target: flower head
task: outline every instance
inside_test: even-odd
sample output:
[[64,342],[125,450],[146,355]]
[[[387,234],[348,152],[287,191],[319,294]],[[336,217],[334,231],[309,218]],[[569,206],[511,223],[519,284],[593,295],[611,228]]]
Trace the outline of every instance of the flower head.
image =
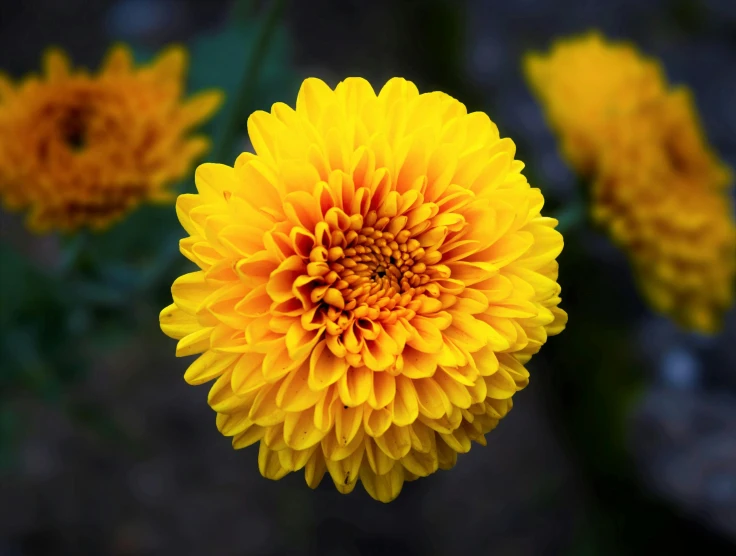
[[658,102],[619,122],[626,130],[614,136],[601,156],[600,168],[592,190],[593,216],[629,254],[643,292],[655,309],[669,315],[684,327],[711,333],[718,328],[723,314],[733,302],[733,280],[736,273],[736,226],[727,186],[732,178],[729,169],[720,162],[705,143],[690,94],[681,89],[670,92]]
[[687,328],[708,332],[717,328],[723,313],[733,303],[733,281],[736,268],[736,227],[729,195],[730,172],[707,143],[690,94],[685,88],[669,88],[657,62],[644,58],[631,45],[607,42],[595,33],[561,42],[547,55],[532,55],[525,61],[529,81],[545,107],[549,121],[560,136],[565,154],[579,173],[591,181],[591,212],[593,217],[629,255],[643,293],[655,309],[665,313]]
[[420,95],[412,82],[392,78],[377,95],[365,80],[351,77],[332,90],[317,78],[304,81],[294,110],[281,102],[250,117],[247,128],[257,154],[243,153],[233,167],[203,163],[195,174],[198,194],[179,196],[176,212],[189,236],[181,242],[181,252],[201,269],[176,279],[172,288],[174,302],[159,315],[163,332],[178,340],[177,355],[201,354],[184,374],[191,385],[215,380],[208,402],[217,413],[217,425],[238,449],[260,441],[258,461],[261,473],[272,480],[304,468],[308,485],[314,488],[328,471],[340,492],[351,492],[359,478],[371,496],[385,502],[397,497],[403,483],[454,466],[457,454],[466,452],[509,411],[513,394],[527,385],[529,375],[523,364],[567,321],[560,304],[556,257],[564,245],[555,220],[541,216],[543,197],[522,175],[523,163],[514,160],[515,147],[482,112],[468,114],[463,104],[441,92]]
[[589,175],[594,171],[598,153],[612,131],[611,126],[618,118],[634,112],[662,94],[667,89],[660,63],[641,56],[633,45],[626,43],[609,43],[596,31],[583,36],[558,41],[548,54],[531,53],[525,58],[525,71],[531,87],[544,106],[549,123],[559,133],[563,152],[573,167],[583,175]]
[[37,231],[53,229],[71,231],[83,226],[97,229],[105,227],[142,202],[172,199],[168,186],[185,176],[195,159],[209,148],[209,141],[201,135],[189,135],[194,127],[211,116],[221,102],[221,93],[212,91],[204,92],[186,101],[182,99],[186,58],[182,48],[169,48],[148,66],[134,67],[130,51],[121,45],[111,50],[99,75],[93,76],[82,70],[73,70],[63,52],[53,49],[46,53],[44,75],[28,77],[16,85],[0,74],[0,195],[6,207],[18,210],[29,209],[29,226]]

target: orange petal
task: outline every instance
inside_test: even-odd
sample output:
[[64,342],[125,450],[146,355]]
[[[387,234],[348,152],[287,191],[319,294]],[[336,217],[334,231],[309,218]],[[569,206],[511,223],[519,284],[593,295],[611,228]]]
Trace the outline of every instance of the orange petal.
[[[283,381],[276,397],[276,403],[282,409],[288,412],[304,412],[309,408],[313,407],[322,397],[322,392],[313,390],[308,386],[309,366],[302,363],[301,367],[287,375]],[[312,411],[309,412],[309,419],[312,420]]]
[[393,399],[396,393],[396,380],[393,375],[387,372],[372,372],[373,386],[367,401],[373,409],[379,409],[388,406]]
[[336,357],[327,346],[324,340],[317,344],[311,354],[310,361],[309,386],[314,390],[321,390],[327,386],[336,382],[344,375],[348,367],[347,363],[344,358]]
[[354,407],[362,404],[367,401],[372,391],[373,379],[373,372],[366,367],[349,367],[337,382],[339,395],[343,404],[350,407]]

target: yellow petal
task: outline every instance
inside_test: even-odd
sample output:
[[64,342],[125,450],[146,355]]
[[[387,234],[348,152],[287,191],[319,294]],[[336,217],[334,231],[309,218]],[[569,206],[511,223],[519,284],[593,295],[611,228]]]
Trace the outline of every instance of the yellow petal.
[[330,385],[336,382],[346,373],[348,366],[344,358],[340,357],[336,357],[328,347],[326,341],[320,341],[315,347],[310,356],[310,371],[308,381],[309,387],[315,390],[321,390]]
[[402,465],[413,474],[421,477],[425,477],[437,471],[439,465],[436,447],[434,443],[434,434],[432,437],[432,448],[426,453],[419,452],[412,450],[404,457],[400,460]]
[[184,337],[177,343],[176,352],[176,356],[179,357],[201,353],[210,348],[210,337],[212,330],[211,328],[203,328]]
[[341,377],[337,383],[339,395],[343,404],[350,407],[354,407],[362,404],[367,401],[372,391],[373,379],[373,371],[365,367],[350,367]]
[[370,466],[374,473],[381,475],[388,473],[397,462],[393,459],[387,456],[382,450],[378,449],[374,442],[370,437],[365,437],[365,451],[367,458],[366,458]]
[[251,425],[243,432],[234,436],[232,441],[233,449],[241,449],[252,445],[259,441],[263,438],[266,429],[257,425]]
[[394,376],[387,372],[372,372],[373,387],[367,400],[370,406],[374,409],[379,409],[387,406],[394,398],[396,391],[396,382]]
[[263,361],[262,369],[264,378],[269,382],[273,382],[285,376],[298,368],[302,363],[302,361],[292,359],[289,354],[284,338],[267,353]]
[[198,311],[207,297],[212,294],[215,289],[205,282],[205,273],[201,271],[191,273],[182,275],[174,281],[171,289],[174,302],[179,309],[193,315]]
[[263,440],[267,447],[276,452],[287,448],[287,445],[284,439],[284,426],[283,422],[272,426],[267,427]]
[[151,69],[156,77],[161,81],[169,81],[180,82],[184,70],[187,63],[187,54],[184,48],[179,46],[170,46],[161,53],[152,64]]
[[374,438],[384,434],[392,424],[392,412],[391,407],[386,407],[379,409],[365,408],[363,424],[366,433]]
[[195,317],[179,308],[174,304],[172,304],[162,310],[159,316],[160,324],[162,331],[168,336],[175,339],[180,339],[197,331],[201,327]]
[[471,442],[463,427],[459,427],[449,434],[444,434],[440,433],[440,436],[445,443],[453,450],[459,453],[467,453],[471,447]]
[[406,344],[418,351],[426,353],[436,353],[441,350],[443,342],[441,332],[435,323],[435,319],[430,319],[425,317],[417,316],[411,322],[416,332],[409,340]]
[[406,456],[411,448],[411,438],[410,427],[407,426],[403,427],[393,425],[382,435],[374,438],[375,443],[386,455],[395,460],[401,459],[402,457]]
[[316,449],[316,445],[311,448],[302,450],[296,450],[288,448],[279,451],[278,454],[280,465],[284,468],[291,472],[297,471],[303,468],[307,463]]
[[233,368],[232,373],[232,389],[239,395],[244,395],[257,390],[266,385],[266,382],[262,372],[263,354],[247,352],[242,354]]
[[436,449],[435,444],[435,432],[420,421],[415,421],[410,428],[412,447],[412,451],[422,453],[427,453]]
[[363,415],[363,406],[354,407],[338,406],[337,407],[335,422],[335,434],[338,444],[344,447],[351,443],[361,427]]
[[417,395],[419,412],[427,417],[431,419],[438,419],[450,411],[450,403],[446,395],[443,390],[433,378],[422,378],[414,381],[414,385]]
[[283,478],[288,472],[288,470],[281,466],[277,453],[266,446],[265,442],[261,441],[259,449],[258,460],[259,470],[263,477],[273,480],[277,480]]
[[315,78],[307,78],[302,84],[297,96],[296,110],[299,115],[306,118],[315,125],[318,122],[321,115],[327,106],[334,101],[334,93],[322,80]]
[[251,408],[249,414],[249,418],[255,423],[264,427],[271,426],[281,423],[285,417],[285,413],[276,405],[276,397],[280,384],[276,384],[265,386],[259,390]]
[[304,411],[294,413],[287,413],[284,423],[284,438],[287,444],[292,448],[296,450],[305,450],[319,443],[327,433],[315,427],[312,411]]
[[418,418],[419,408],[417,398],[417,394],[412,381],[404,376],[400,375],[396,377],[396,395],[391,406],[393,423],[398,426],[403,426],[411,424]]
[[323,391],[320,399],[315,406],[314,411],[314,425],[323,432],[327,432],[331,430],[333,426],[335,418],[335,408],[339,401],[339,397],[335,386],[331,386]]
[[364,464],[360,470],[360,478],[363,485],[366,490],[371,497],[382,502],[387,503],[395,499],[399,494],[403,486],[404,478],[404,468],[399,465],[395,465],[386,475],[376,475],[370,467]]
[[[285,411],[290,412],[304,412],[309,408],[313,407],[323,397],[323,392],[318,390],[313,390],[308,386],[309,366],[303,363],[299,368],[289,373],[283,381],[276,397],[276,402],[279,407]],[[312,421],[312,413],[308,412],[310,421]]]
[[212,409],[219,413],[232,413],[233,411],[242,410],[244,403],[251,400],[244,400],[233,393],[231,386],[231,372],[226,370],[216,381],[210,389],[208,396],[208,403]]
[[103,75],[114,75],[116,76],[129,74],[133,67],[133,55],[129,47],[125,45],[116,45],[110,49],[103,65]]
[[450,447],[442,440],[438,440],[436,446],[437,446],[438,462],[438,466],[440,469],[447,470],[451,469],[456,463],[458,453]]
[[489,398],[500,399],[510,398],[517,390],[516,384],[507,372],[500,368],[497,372],[490,376],[484,377],[487,387],[487,394]]
[[68,58],[64,52],[57,48],[50,48],[45,52],[44,61],[45,72],[50,82],[60,81],[68,77],[70,70],[70,63]]
[[248,418],[248,411],[239,411],[229,414],[217,414],[216,423],[218,429],[224,436],[236,436],[241,434],[254,425]]
[[327,469],[323,455],[321,450],[318,448],[313,453],[307,462],[305,469],[305,477],[307,485],[312,489],[316,489],[323,477]]
[[473,402],[466,386],[456,381],[452,378],[443,370],[439,370],[433,377],[436,382],[444,392],[452,405],[461,408],[468,408]]
[[185,381],[189,384],[195,385],[202,384],[220,376],[226,370],[235,363],[239,356],[236,354],[223,354],[212,351],[208,351],[203,354],[193,363],[189,367],[184,375]]
[[344,494],[350,493],[354,488],[358,480],[365,447],[361,444],[359,448],[349,456],[341,460],[337,461],[327,459],[326,462],[327,469],[330,474],[337,489]]
[[213,90],[207,90],[199,93],[191,97],[185,102],[181,108],[183,122],[186,127],[193,126],[210,118],[219,108],[222,104],[224,99],[224,95],[221,91]]

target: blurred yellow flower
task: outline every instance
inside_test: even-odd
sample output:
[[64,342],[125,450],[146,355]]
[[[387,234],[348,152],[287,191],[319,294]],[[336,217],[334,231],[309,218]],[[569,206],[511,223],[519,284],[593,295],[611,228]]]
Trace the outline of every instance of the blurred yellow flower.
[[257,154],[243,153],[233,167],[203,163],[194,175],[199,194],[179,196],[176,211],[189,236],[181,242],[181,252],[201,269],[176,279],[172,288],[174,303],[160,313],[162,331],[178,340],[177,356],[201,354],[185,373],[186,382],[197,385],[215,379],[208,402],[217,413],[217,426],[239,449],[260,441],[258,462],[261,473],[272,480],[304,468],[308,485],[314,488],[328,471],[340,493],[351,492],[359,478],[371,497],[386,502],[398,496],[403,483],[455,465],[457,454],[469,451],[472,440],[484,445],[484,437],[510,409],[513,394],[527,385],[529,374],[524,365],[567,320],[560,303],[556,258],[564,246],[554,219],[542,217],[543,195],[526,182],[511,139],[503,138],[485,113],[467,113],[464,105],[442,92],[419,94],[413,83],[395,77],[377,95],[366,80],[350,77],[333,90],[320,80],[307,78],[299,92],[295,110],[282,103],[250,116],[247,129]]
[[203,136],[189,134],[194,127],[211,116],[221,103],[221,93],[209,90],[184,101],[183,96],[186,53],[179,47],[169,48],[148,66],[134,67],[130,51],[123,45],[111,49],[99,75],[89,75],[86,71],[72,69],[66,56],[60,50],[50,49],[45,56],[44,75],[28,77],[17,84],[0,74],[0,195],[6,207],[13,210],[29,210],[28,223],[32,230],[42,232],[55,229],[69,232],[84,226],[94,229],[104,228],[141,203],[174,199],[168,186],[186,175],[195,159],[208,149],[209,141]]
[[613,240],[628,252],[645,296],[655,309],[670,316],[683,327],[710,333],[718,329],[723,314],[733,302],[733,285],[736,272],[736,226],[727,186],[732,178],[729,169],[718,160],[705,143],[690,94],[681,89],[673,91],[637,114],[621,120],[622,131],[613,137],[601,155],[600,169],[592,190],[592,213],[594,220],[608,230]]
[[659,64],[638,54],[630,44],[608,43],[595,33],[559,42],[548,56],[532,54],[526,60],[527,77],[545,109],[550,123],[560,137],[564,152],[577,171],[591,182],[591,212],[594,220],[628,253],[645,297],[655,309],[668,315],[684,327],[704,332],[715,332],[726,309],[733,303],[733,285],[736,268],[736,226],[729,194],[730,170],[718,159],[706,141],[690,92],[683,88],[670,88],[664,79]]
[[534,53],[525,56],[524,67],[528,82],[544,107],[550,126],[558,133],[564,155],[577,171],[587,176],[594,171],[597,158],[618,118],[631,113],[662,95],[666,89],[666,83],[659,62],[641,56],[634,46],[627,43],[609,43],[596,31],[582,36],[558,41],[547,55]]

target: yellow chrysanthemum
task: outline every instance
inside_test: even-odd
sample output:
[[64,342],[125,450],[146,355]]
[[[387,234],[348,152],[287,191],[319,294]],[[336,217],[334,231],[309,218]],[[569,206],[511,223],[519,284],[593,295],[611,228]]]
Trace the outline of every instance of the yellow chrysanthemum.
[[691,98],[686,90],[675,90],[637,114],[621,121],[622,129],[610,142],[601,156],[600,170],[592,191],[593,216],[629,254],[645,296],[657,311],[666,313],[683,326],[704,332],[713,332],[718,328],[723,314],[733,302],[733,282],[736,271],[736,226],[727,187],[731,178],[728,168],[718,161],[704,142]]
[[682,325],[699,331],[710,332],[717,328],[723,313],[733,302],[733,282],[736,269],[736,228],[729,196],[730,171],[715,155],[705,139],[690,92],[682,88],[671,89],[664,79],[658,63],[642,56],[629,44],[607,43],[596,33],[560,42],[548,56],[532,55],[525,60],[528,79],[546,109],[548,120],[560,137],[564,152],[574,167],[593,184],[591,199],[593,217],[629,255],[645,296],[656,309],[669,315]]
[[221,93],[213,91],[204,92],[186,101],[182,100],[186,56],[182,48],[169,48],[148,66],[134,67],[130,51],[121,45],[111,50],[99,75],[93,76],[82,70],[72,70],[65,54],[53,48],[45,56],[45,75],[28,77],[16,85],[0,74],[0,195],[7,208],[15,210],[29,209],[28,226],[39,232],[55,229],[71,231],[83,226],[97,229],[105,227],[142,202],[173,199],[169,186],[186,175],[195,159],[208,149],[209,143],[205,136],[189,134],[194,127],[211,116],[221,102]]
[[530,85],[544,106],[549,123],[559,134],[563,153],[575,169],[583,175],[590,175],[595,169],[597,156],[611,132],[610,127],[618,118],[634,112],[652,100],[661,96],[667,88],[660,64],[654,60],[642,57],[633,45],[626,43],[609,43],[596,31],[583,36],[558,41],[547,55],[531,53],[525,58],[525,71]]
[[172,288],[174,302],[159,315],[163,332],[178,340],[177,356],[203,354],[186,370],[185,379],[193,385],[217,379],[208,396],[220,429],[238,449],[260,441],[258,464],[262,475],[273,480],[304,467],[308,485],[315,488],[327,470],[341,493],[351,492],[359,478],[371,497],[388,502],[398,495],[404,482],[454,466],[457,454],[469,451],[472,439],[484,445],[484,437],[511,408],[511,397],[528,383],[527,361],[551,335],[562,331],[567,317],[560,308],[556,258],[564,244],[554,219],[542,217],[543,196],[520,174],[524,164],[514,160],[515,147],[482,112],[468,114],[463,104],[439,91],[420,95],[412,82],[392,78],[377,95],[365,80],[351,77],[333,90],[316,78],[304,81],[294,110],[281,102],[250,117],[247,128],[257,154],[243,153],[233,167],[204,163],[195,174],[198,194],[179,196],[176,212],[189,236],[181,242],[181,252],[201,269],[176,279]]

